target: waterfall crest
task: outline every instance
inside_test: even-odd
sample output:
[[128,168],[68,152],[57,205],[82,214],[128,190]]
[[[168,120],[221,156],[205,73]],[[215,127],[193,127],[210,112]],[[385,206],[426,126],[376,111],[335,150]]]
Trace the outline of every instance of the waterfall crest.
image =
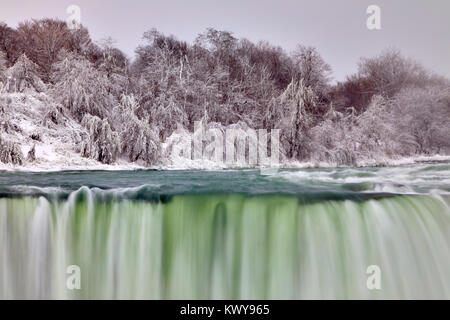
[[[167,201],[132,200],[118,197],[106,200],[89,188],[84,187],[62,199],[26,196],[0,199],[0,299],[299,299],[321,298],[334,299],[450,298],[450,210],[448,202],[439,196],[421,195],[402,195],[357,201],[349,199],[304,201],[295,195],[197,194],[182,194],[173,196]],[[381,290],[368,290],[366,269],[372,265],[380,266],[381,274]],[[67,285],[67,266],[80,266],[81,290],[68,290]]]

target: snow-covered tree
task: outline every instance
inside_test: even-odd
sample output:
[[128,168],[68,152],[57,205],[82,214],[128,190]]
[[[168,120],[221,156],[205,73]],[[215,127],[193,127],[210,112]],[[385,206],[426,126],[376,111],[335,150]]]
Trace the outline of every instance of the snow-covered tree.
[[155,30],[151,30],[145,34],[145,38],[149,43],[147,47],[142,47],[138,50],[138,54],[142,62],[142,69],[140,75],[141,81],[139,90],[141,94],[140,100],[142,104],[138,114],[143,118],[149,117],[151,124],[160,129],[160,137],[164,139],[168,136],[176,129],[178,125],[187,126],[188,122],[188,115],[186,111],[186,105],[189,104],[188,97],[191,83],[190,76],[189,64],[185,49],[182,44],[173,38],[164,36]]
[[393,127],[390,111],[390,101],[380,95],[374,96],[366,111],[358,115],[354,112],[345,115],[331,108],[326,115],[323,121],[311,129],[310,140],[308,145],[309,155],[309,160],[314,161],[321,161],[336,165],[357,165],[361,163],[367,163],[382,162],[390,158],[395,158],[398,153],[398,147],[396,139],[399,136],[394,125]]
[[7,88],[9,92],[23,92],[28,89],[34,90],[38,92],[46,91],[46,86],[43,82],[40,77],[39,67],[33,62],[24,54],[22,54],[15,63],[15,64],[8,69],[6,73],[7,81]]
[[128,60],[124,53],[115,47],[114,48],[115,41],[111,38],[105,38],[100,41],[99,44],[101,52],[101,57],[96,61],[95,65],[99,72],[106,74],[108,85],[108,92],[112,94],[118,100],[122,94],[127,90],[129,85],[128,70]]
[[316,96],[314,92],[311,88],[304,85],[303,80],[298,81],[293,80],[279,98],[280,107],[283,108],[283,117],[278,125],[283,130],[282,133],[281,141],[289,158],[299,159],[305,156],[305,146],[307,139],[308,131],[314,122],[313,113],[316,107]]
[[86,54],[90,49],[91,43],[89,35],[86,29],[82,25],[79,29],[73,30],[68,29],[66,21],[61,20],[45,18],[45,19],[27,21],[20,23],[17,29],[17,39],[20,50],[24,53],[34,62],[38,65],[42,75],[42,79],[46,82],[50,79],[50,75],[52,66],[58,59],[58,54],[62,49],[79,54]]
[[430,86],[426,88],[406,88],[401,91],[393,98],[391,108],[393,126],[398,129],[397,139],[399,140],[399,144],[397,152],[401,152],[408,155],[412,153],[419,154],[433,154],[442,152],[446,153],[450,151],[450,86]]
[[5,53],[1,50],[0,51],[0,92],[4,89],[6,80],[6,74],[7,66],[7,62]]
[[318,52],[316,48],[299,45],[292,55],[297,70],[296,71],[298,77],[302,80],[304,85],[312,89],[318,97],[323,98],[328,94],[331,77],[331,66],[325,62]]
[[119,104],[114,109],[115,120],[118,130],[118,134],[120,141],[120,152],[123,157],[132,162],[140,161],[147,165],[155,164],[159,162],[161,153],[160,141],[158,137],[156,128],[152,129],[151,130],[149,118],[139,119],[136,114],[139,105],[135,97],[131,95],[123,95]]
[[97,116],[101,118],[105,117],[110,111],[111,106],[114,104],[114,97],[109,91],[109,82],[106,74],[95,68],[93,64],[82,56],[62,50],[60,53],[60,60],[53,65],[52,79],[54,86],[52,91],[55,99],[71,111],[75,118],[81,121],[86,113]]
[[88,135],[81,145],[80,149],[82,156],[94,159],[105,164],[112,164],[116,159],[120,146],[118,138],[116,133],[112,131],[111,127],[106,119],[100,119],[99,117],[86,114],[80,123],[87,129]]
[[395,136],[396,134],[394,128],[391,124],[390,107],[390,101],[382,96],[377,95],[373,97],[366,111],[357,117],[355,129],[357,142],[359,142],[358,149],[361,154],[367,154],[380,155],[386,157],[390,157],[392,156],[391,152],[395,149]]
[[97,63],[100,70],[106,72],[107,76],[110,77],[114,74],[124,74],[128,65],[128,60],[124,53],[119,50],[115,46],[116,41],[110,37],[108,37],[99,41],[99,46],[101,50],[101,57]]
[[359,64],[359,75],[368,81],[370,85],[371,94],[380,94],[389,97],[393,96],[403,88],[409,86],[422,86],[427,83],[430,79],[429,73],[418,63],[411,59],[404,58],[398,50],[394,49],[388,49],[376,57],[370,58],[362,58]]

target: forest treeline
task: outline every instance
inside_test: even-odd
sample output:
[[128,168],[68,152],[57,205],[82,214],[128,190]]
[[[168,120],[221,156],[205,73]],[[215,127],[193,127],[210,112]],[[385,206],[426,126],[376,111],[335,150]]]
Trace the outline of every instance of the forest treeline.
[[[332,70],[316,48],[300,45],[291,53],[266,42],[254,43],[246,39],[236,39],[231,32],[208,29],[199,35],[193,43],[187,43],[152,29],[143,35],[146,44],[137,47],[133,61],[117,48],[110,38],[94,43],[85,27],[70,31],[65,22],[53,19],[23,21],[16,29],[0,23],[0,80],[1,84],[0,115],[0,161],[19,164],[35,160],[34,148],[24,155],[19,145],[25,141],[14,139],[15,133],[24,131],[14,119],[15,105],[41,103],[46,109],[34,121],[43,127],[61,131],[76,125],[81,129],[67,138],[72,140],[74,149],[84,156],[108,164],[120,159],[150,166],[164,162],[162,146],[174,132],[193,131],[195,121],[204,120],[222,128],[237,124],[256,129],[279,129],[283,156],[289,160],[323,162],[338,165],[353,165],[366,161],[414,156],[450,153],[450,83],[448,79],[433,73],[394,49],[387,49],[370,58],[361,58],[357,72],[341,82],[332,83]],[[45,133],[36,132],[33,136],[21,137],[39,144],[45,140]]]

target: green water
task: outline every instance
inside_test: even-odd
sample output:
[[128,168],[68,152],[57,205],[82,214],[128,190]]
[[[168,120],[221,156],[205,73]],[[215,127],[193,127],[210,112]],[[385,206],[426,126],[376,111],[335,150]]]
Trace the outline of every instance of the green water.
[[[209,172],[167,171],[20,173],[0,172],[0,299],[258,299],[341,299],[450,298],[450,249],[449,164],[438,163],[391,168],[365,168],[283,170],[265,177],[255,170]],[[381,289],[368,290],[366,268],[375,264],[381,269]],[[66,270],[69,265],[80,266],[81,289],[69,290],[66,283],[69,276]]]

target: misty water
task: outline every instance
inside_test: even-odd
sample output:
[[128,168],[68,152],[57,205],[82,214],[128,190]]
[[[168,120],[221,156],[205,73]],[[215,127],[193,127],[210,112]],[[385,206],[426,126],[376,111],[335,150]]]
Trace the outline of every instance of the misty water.
[[[211,171],[74,171],[52,172],[0,172],[0,298],[104,299],[272,299],[347,298],[365,299],[398,298],[450,298],[450,162],[436,162],[394,167],[352,168],[283,169],[266,175],[256,169]],[[80,266],[81,289],[71,290],[67,286],[67,266]],[[367,268],[374,264],[380,268],[381,289],[369,290]]]

